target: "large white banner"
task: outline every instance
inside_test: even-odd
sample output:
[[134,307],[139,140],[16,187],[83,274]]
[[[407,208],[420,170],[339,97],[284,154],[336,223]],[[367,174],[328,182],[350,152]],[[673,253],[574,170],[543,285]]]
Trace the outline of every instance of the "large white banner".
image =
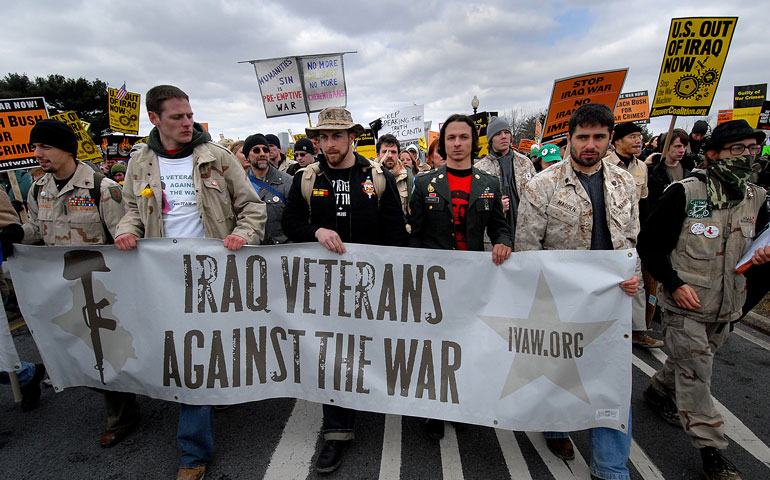
[[230,253],[215,239],[146,239],[133,250],[124,253],[112,247],[18,247],[10,265],[19,302],[56,389],[83,385],[130,392],[191,404],[229,404],[279,397],[293,397],[363,410],[450,420],[510,429],[568,431],[600,426],[626,430],[631,388],[631,300],[617,285],[634,274],[635,251],[555,251],[514,253],[502,267],[493,266],[490,253],[395,248],[348,244],[344,256],[331,253],[316,244],[249,247]]

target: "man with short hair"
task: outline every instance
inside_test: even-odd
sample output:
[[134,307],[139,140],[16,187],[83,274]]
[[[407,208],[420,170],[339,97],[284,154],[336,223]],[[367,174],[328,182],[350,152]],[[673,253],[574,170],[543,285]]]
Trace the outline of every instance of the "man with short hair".
[[[125,211],[120,186],[102,174],[94,171],[77,160],[78,139],[73,130],[66,124],[57,120],[48,119],[37,122],[30,132],[29,142],[34,148],[34,154],[45,174],[34,183],[28,194],[28,222],[23,225],[24,232],[23,243],[35,244],[42,240],[46,246],[77,246],[110,244],[116,232],[117,225]],[[121,392],[103,391],[107,418],[106,428],[99,441],[101,447],[106,448],[114,446],[125,438],[138,424],[140,417],[134,394]]]
[[[614,121],[614,113],[603,104],[587,103],[575,110],[569,120],[569,132],[570,158],[538,174],[525,185],[519,212],[519,226],[515,234],[515,251],[540,250],[611,250],[634,248],[639,229],[638,206],[633,178],[628,172],[603,159],[608,149]],[[590,435],[592,452],[590,469],[592,477],[617,480],[630,478],[627,462],[631,443],[631,413],[627,433],[607,428],[591,428]],[[546,432],[546,444],[557,457],[567,460],[574,458],[574,449],[568,433]],[[637,295],[638,279],[636,275],[618,285],[629,296]]]
[[[249,182],[239,161],[225,148],[210,141],[210,137],[200,124],[194,122],[188,96],[179,88],[169,85],[160,85],[150,89],[146,96],[146,106],[153,128],[144,147],[134,153],[128,166],[124,187],[127,211],[117,227],[115,243],[119,250],[135,249],[139,238],[163,237],[223,239],[224,248],[235,251],[247,244],[257,244],[264,237],[265,206]],[[180,405],[177,442],[182,454],[181,465],[177,476],[178,480],[202,480],[213,453],[213,414],[211,406]]]
[[[642,145],[642,131],[640,126],[632,122],[624,122],[615,125],[613,132],[612,141],[616,151],[608,153],[606,161],[627,171],[633,176],[639,210],[640,220],[647,217],[646,199],[648,194],[648,174],[646,164],[636,157],[641,153]],[[640,280],[639,289],[633,301],[632,314],[632,344],[647,348],[660,348],[665,344],[660,340],[653,338],[647,334],[646,311],[646,297],[640,261],[638,259],[636,273]]]
[[[666,187],[673,182],[681,180],[687,177],[692,169],[682,165],[682,160],[686,154],[689,138],[687,132],[678,128],[673,130],[670,144],[667,152],[651,154],[648,158],[650,163],[655,163],[655,167],[649,172],[648,179],[648,203],[647,207],[650,212],[657,203]],[[667,134],[661,134],[658,141],[658,146],[661,152],[665,145]],[[660,157],[659,161],[656,162],[655,156]]]
[[299,169],[304,168],[316,161],[315,157],[316,153],[316,150],[312,141],[307,138],[301,138],[294,144],[294,154],[296,163],[288,167],[286,172],[293,177]]
[[251,165],[246,174],[261,200],[265,203],[267,211],[267,222],[265,228],[265,234],[262,243],[268,245],[285,243],[289,241],[281,227],[281,219],[292,180],[291,175],[280,171],[268,161],[270,148],[265,136],[261,134],[255,134],[246,138],[243,147],[244,154]]
[[114,181],[121,185],[124,183],[126,168],[125,164],[120,163],[116,163],[110,170],[111,176]]
[[[282,222],[284,232],[292,242],[310,242],[317,241],[329,251],[344,254],[346,242],[378,245],[407,246],[407,231],[395,180],[388,170],[354,152],[352,146],[355,138],[364,132],[364,127],[352,121],[349,111],[338,107],[331,107],[320,111],[316,127],[305,128],[309,138],[318,137],[323,153],[318,156],[318,162],[310,165],[294,176]],[[324,405],[322,432],[325,440],[316,460],[316,472],[327,473],[337,470],[347,445],[353,438],[355,411],[334,405]]]
[[[498,178],[502,195],[502,203],[511,231],[515,233],[518,207],[520,200],[520,196],[524,186],[536,173],[535,167],[531,161],[511,148],[512,133],[509,126],[503,118],[493,117],[487,128],[487,137],[489,141],[489,153],[475,164],[476,168],[496,176]],[[492,247],[488,244],[488,249]]]
[[381,135],[376,144],[376,161],[381,164],[386,168],[394,175],[399,193],[402,209],[406,213],[408,209],[414,178],[411,169],[404,167],[399,159],[400,151],[400,143],[394,135],[390,134]]
[[273,134],[264,135],[270,147],[270,163],[282,172],[286,172],[288,168],[296,162],[292,160],[287,159],[281,145],[279,138]]
[[[645,400],[667,421],[683,428],[700,451],[704,475],[710,479],[740,479],[737,469],[719,453],[727,448],[723,418],[714,405],[710,389],[714,354],[727,340],[731,322],[740,318],[746,297],[746,279],[735,270],[740,259],[750,251],[753,239],[768,222],[765,190],[748,182],[754,160],[760,150],[766,134],[754,131],[745,120],[732,120],[716,126],[706,147],[706,170],[693,170],[691,176],[669,186],[650,215],[639,237],[638,251],[647,269],[662,286],[658,292],[666,343],[670,352],[662,369],[656,372],[644,395]],[[757,265],[770,262],[770,245],[753,252],[751,263]]]

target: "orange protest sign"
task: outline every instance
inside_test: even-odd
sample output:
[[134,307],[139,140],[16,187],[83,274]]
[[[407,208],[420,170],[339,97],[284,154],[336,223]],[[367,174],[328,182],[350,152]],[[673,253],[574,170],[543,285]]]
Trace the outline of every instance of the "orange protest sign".
[[544,126],[543,142],[565,137],[568,131],[569,116],[581,105],[587,103],[601,103],[614,110],[624,82],[628,69],[623,69],[591,73],[555,80],[548,111]]
[[39,166],[29,146],[29,135],[32,128],[37,121],[48,118],[45,102],[42,96],[32,98],[0,99],[0,171],[11,170]]
[[733,112],[732,108],[727,110],[719,110],[718,112],[718,116],[717,125],[729,121],[733,119]]
[[641,91],[625,93],[621,93],[614,112],[615,119],[615,123],[629,122],[630,121],[639,124],[645,124],[650,123],[649,112],[648,91]]
[[525,153],[529,153],[531,150],[532,145],[536,145],[536,141],[529,139],[522,139],[520,142],[519,147],[519,151]]

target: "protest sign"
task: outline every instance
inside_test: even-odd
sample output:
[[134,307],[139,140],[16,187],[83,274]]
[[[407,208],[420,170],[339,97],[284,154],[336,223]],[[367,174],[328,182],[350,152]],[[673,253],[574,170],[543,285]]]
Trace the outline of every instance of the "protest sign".
[[378,138],[386,134],[392,134],[400,141],[402,150],[411,144],[418,145],[418,139],[424,137],[424,105],[413,105],[396,110],[380,117],[381,127],[378,133]]
[[767,83],[734,87],[734,97],[733,120],[745,119],[752,128],[757,128],[758,124],[759,116],[766,98],[767,88]]
[[571,113],[581,105],[588,103],[601,103],[614,110],[624,82],[628,69],[622,69],[590,73],[555,80],[548,111],[544,125],[544,134],[541,140],[544,142],[565,137],[568,132],[568,124]]
[[369,159],[375,159],[377,154],[376,153],[376,142],[373,133],[371,129],[365,129],[364,133],[357,137],[355,144],[355,151],[361,155]]
[[717,125],[729,121],[733,119],[733,111],[734,110],[731,109],[727,110],[719,110],[718,112]]
[[29,143],[29,135],[32,128],[37,121],[48,118],[46,106],[43,97],[33,97],[29,98],[0,99],[0,171],[12,170],[39,166]]
[[136,93],[126,92],[125,95],[119,95],[120,89],[108,88],[109,126],[112,131],[137,135],[139,128],[139,121],[141,98],[140,94]]
[[194,405],[231,404],[278,397],[291,397],[362,410],[449,420],[507,429],[570,431],[602,426],[626,431],[631,389],[631,299],[617,285],[632,276],[637,258],[633,250],[515,252],[503,266],[495,267],[489,252],[465,252],[346,244],[346,254],[335,255],[317,244],[254,246],[228,252],[217,239],[141,239],[136,249],[125,253],[110,246],[82,247],[48,247],[18,246],[10,266],[19,301],[56,390],[81,385],[135,393]]
[[768,130],[770,130],[770,101],[764,101],[759,114],[757,128]]
[[106,153],[107,159],[123,161],[127,161],[129,158],[131,149],[137,142],[146,143],[146,137],[142,137],[137,135],[108,135],[102,137],[102,141],[101,145],[103,152]]
[[[476,127],[478,134],[478,143],[479,149],[478,158],[482,158],[488,154],[489,152],[488,140],[486,134],[490,118],[498,116],[498,112],[480,112],[470,116]],[[438,128],[441,128],[442,123]]]
[[615,123],[628,122],[630,121],[636,124],[650,124],[649,113],[648,91],[644,90],[635,92],[621,93],[614,111]]
[[658,81],[653,100],[650,117],[667,115],[690,116],[707,116],[709,112],[722,72],[738,18],[734,17],[693,17],[672,19],[669,33]]
[[529,154],[533,145],[537,144],[538,143],[534,140],[528,139],[522,139],[519,144],[518,150],[523,153]]
[[93,140],[83,127],[77,115],[74,111],[70,111],[51,116],[56,119],[68,124],[78,137],[78,146],[77,159],[83,161],[87,160],[96,163],[100,162],[104,159]]
[[347,99],[343,60],[344,53],[354,53],[353,51],[329,54],[288,57],[247,61],[254,66],[267,118],[302,113],[310,113],[334,106],[343,107],[347,106]]

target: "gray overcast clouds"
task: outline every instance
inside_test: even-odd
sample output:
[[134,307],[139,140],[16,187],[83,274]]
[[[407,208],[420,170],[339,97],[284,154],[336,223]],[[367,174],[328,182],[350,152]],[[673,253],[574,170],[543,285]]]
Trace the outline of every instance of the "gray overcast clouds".
[[[15,72],[38,76],[56,73],[69,77],[99,78],[117,89],[126,80],[128,90],[143,94],[156,83],[176,84],[189,94],[197,122],[208,122],[213,137],[243,138],[253,132],[303,131],[308,122],[305,114],[266,119],[253,67],[238,61],[263,58],[354,50],[359,53],[344,56],[349,108],[355,121],[365,124],[383,114],[411,104],[425,104],[425,117],[436,125],[454,112],[469,112],[471,97],[478,95],[481,110],[546,109],[554,79],[592,71],[630,67],[624,91],[655,90],[671,18],[691,16],[739,16],[739,20],[712,110],[732,108],[733,86],[768,82],[766,24],[761,2],[731,0],[618,2],[600,1],[472,1],[306,2],[294,0],[270,1],[160,1],[104,2],[67,0],[29,2],[5,2],[1,21],[3,40],[0,44],[1,74]],[[649,128],[656,133],[666,128],[671,117],[658,117]],[[143,107],[140,133],[146,134],[151,127]],[[679,118],[678,126],[691,126],[695,117]]]

